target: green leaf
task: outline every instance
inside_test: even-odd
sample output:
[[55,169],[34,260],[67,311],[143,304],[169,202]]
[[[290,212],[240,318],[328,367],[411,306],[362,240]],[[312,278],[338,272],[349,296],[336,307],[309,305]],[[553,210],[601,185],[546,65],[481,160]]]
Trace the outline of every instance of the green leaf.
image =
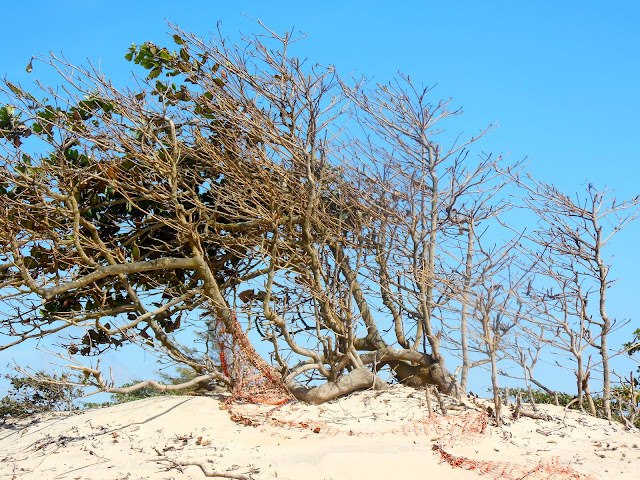
[[7,81],[6,83],[9,88],[13,93],[17,95],[21,95],[23,93],[21,89],[11,83]]
[[214,80],[213,78],[214,83],[220,87],[223,87],[224,85],[224,84],[223,80],[219,78],[215,78]]
[[31,73],[33,69],[32,63],[33,59],[33,57],[32,57],[28,64],[26,68],[26,72],[29,73]]
[[152,79],[153,78],[157,78],[160,74],[162,70],[160,67],[157,67],[150,71],[149,75],[148,73],[148,78]]
[[148,69],[154,68],[156,66],[156,62],[152,61],[154,60],[146,59],[142,59],[144,60],[141,60],[140,64],[143,68]]
[[131,61],[133,58],[133,52],[130,52],[126,54],[125,57],[126,60]]
[[179,45],[181,45],[185,43],[184,41],[179,35],[175,34],[174,33],[173,38],[175,43]]

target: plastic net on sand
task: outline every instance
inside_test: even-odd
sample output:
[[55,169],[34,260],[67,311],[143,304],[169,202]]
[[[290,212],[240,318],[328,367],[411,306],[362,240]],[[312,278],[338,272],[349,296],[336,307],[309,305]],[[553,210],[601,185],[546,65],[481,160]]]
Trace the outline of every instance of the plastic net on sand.
[[582,474],[567,465],[563,465],[555,458],[537,463],[516,463],[503,461],[477,460],[455,455],[448,450],[457,444],[477,441],[487,431],[488,419],[487,412],[480,408],[453,415],[434,414],[411,420],[399,425],[395,421],[387,427],[380,427],[380,422],[362,422],[359,430],[348,428],[339,422],[312,418],[312,410],[298,407],[293,397],[287,390],[279,373],[262,359],[251,344],[237,319],[233,315],[232,332],[228,332],[220,321],[216,325],[215,334],[219,349],[221,369],[233,382],[232,394],[225,406],[234,421],[252,427],[278,427],[276,431],[294,430],[327,436],[342,435],[368,437],[388,435],[429,436],[434,453],[453,468],[461,468],[495,480],[597,480],[594,476]]
[[270,426],[305,431],[326,436],[346,435],[360,437],[373,437],[390,435],[421,436],[437,437],[445,445],[449,445],[460,439],[469,439],[484,432],[487,425],[487,417],[485,411],[469,412],[460,416],[448,415],[433,415],[429,417],[425,417],[388,428],[372,428],[367,430],[366,422],[360,429],[343,428],[338,424],[329,421],[308,419],[304,414],[292,415],[293,412],[274,409],[268,412],[242,412],[238,409],[232,409],[231,414],[234,421],[251,427]]
[[375,437],[390,436],[427,437],[432,444],[431,448],[440,458],[441,462],[448,463],[451,467],[472,471],[481,476],[497,480],[597,480],[593,476],[580,473],[569,466],[561,464],[557,457],[535,463],[520,463],[486,459],[476,460],[451,453],[457,445],[474,443],[483,439],[487,432],[488,422],[487,411],[480,409],[451,415],[436,414],[408,421],[399,425],[393,420],[386,429],[383,423],[365,418],[358,418],[358,428],[353,427],[353,422],[345,424],[340,420],[330,421],[311,418],[310,410],[303,408],[298,409],[296,403],[291,404],[265,409],[258,405],[229,408],[231,418],[238,423],[256,428],[261,428],[267,434],[289,438],[288,432],[293,431],[305,432],[304,437],[314,435],[333,437],[341,435],[361,437]]
[[558,458],[555,457],[548,461],[541,461],[538,463],[516,463],[500,461],[475,460],[460,456],[456,456],[447,452],[438,444],[434,444],[431,449],[439,454],[443,462],[449,463],[452,467],[475,471],[479,474],[485,476],[498,480],[507,479],[520,480],[524,479],[531,480],[595,480],[594,476],[582,474],[568,466],[560,464]]

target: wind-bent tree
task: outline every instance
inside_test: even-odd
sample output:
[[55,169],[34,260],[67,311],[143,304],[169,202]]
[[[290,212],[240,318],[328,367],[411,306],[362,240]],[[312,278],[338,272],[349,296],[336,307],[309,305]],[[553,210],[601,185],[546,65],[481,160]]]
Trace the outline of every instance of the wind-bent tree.
[[[460,226],[455,211],[466,211],[465,197],[480,189],[494,161],[487,156],[472,167],[464,166],[471,140],[445,149],[435,141],[439,121],[451,115],[445,102],[433,105],[426,100],[428,89],[417,89],[406,79],[370,92],[344,86],[332,67],[313,66],[287,54],[293,39],[290,34],[248,38],[239,47],[220,36],[208,42],[174,28],[175,52],[149,43],[131,48],[126,57],[149,71],[132,89],[118,90],[97,69],[76,67],[56,56],[40,60],[61,74],[62,88],[42,86],[38,94],[6,81],[4,106],[0,111],[0,132],[5,150],[0,164],[0,229],[2,310],[0,324],[3,350],[31,339],[56,338],[71,356],[92,356],[131,342],[157,350],[174,362],[189,366],[198,374],[188,385],[234,382],[217,351],[222,330],[236,339],[246,338],[243,328],[251,327],[250,339],[270,342],[273,362],[288,389],[299,399],[319,403],[360,388],[383,387],[378,371],[389,364],[399,380],[415,385],[435,384],[446,393],[459,392],[458,381],[446,370],[441,352],[438,313],[445,309],[455,289],[442,247],[445,229]],[[343,129],[349,114],[360,118],[371,141],[347,144]],[[93,366],[85,366],[86,380],[102,389],[117,392]],[[200,349],[185,348],[178,334],[189,330],[201,338]],[[384,334],[390,325],[396,335]]]

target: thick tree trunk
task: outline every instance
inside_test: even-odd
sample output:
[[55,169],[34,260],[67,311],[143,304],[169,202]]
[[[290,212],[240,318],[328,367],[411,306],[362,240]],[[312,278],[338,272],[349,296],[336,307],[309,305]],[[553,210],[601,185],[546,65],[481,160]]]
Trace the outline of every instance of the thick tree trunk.
[[387,385],[375,374],[365,368],[358,368],[343,376],[335,382],[328,382],[318,386],[310,388],[292,384],[288,385],[290,392],[299,400],[312,404],[317,405],[336,398],[353,392],[359,390],[371,388],[378,389],[384,389]]
[[416,388],[424,388],[428,385],[433,385],[437,386],[439,391],[448,395],[459,397],[462,390],[455,376],[446,369],[443,361],[434,362],[427,366],[421,365],[416,365],[403,361],[388,361],[380,364],[379,367],[389,365],[400,383]]

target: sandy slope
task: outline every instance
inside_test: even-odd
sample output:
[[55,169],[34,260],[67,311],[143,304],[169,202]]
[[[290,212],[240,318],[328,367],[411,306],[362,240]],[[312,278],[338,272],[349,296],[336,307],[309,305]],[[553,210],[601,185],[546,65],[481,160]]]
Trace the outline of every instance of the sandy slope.
[[[569,412],[565,419],[563,409],[544,406],[555,419],[546,421],[523,418],[500,429],[489,426],[482,435],[456,435],[453,440],[446,431],[421,422],[426,416],[424,394],[397,385],[386,392],[364,392],[317,407],[299,404],[289,404],[278,408],[247,405],[234,407],[234,417],[248,425],[232,421],[228,411],[220,409],[220,397],[157,397],[107,408],[74,413],[42,416],[32,420],[11,421],[0,427],[0,479],[206,479],[200,467],[176,465],[180,463],[200,462],[208,471],[255,479],[348,479],[433,478],[452,480],[494,478],[448,465],[431,447],[440,441],[448,453],[480,460],[536,463],[558,457],[559,464],[572,466],[578,472],[603,480],[624,476],[625,480],[640,479],[640,434],[576,412]],[[454,415],[474,415],[478,408],[468,402],[451,411]]]

